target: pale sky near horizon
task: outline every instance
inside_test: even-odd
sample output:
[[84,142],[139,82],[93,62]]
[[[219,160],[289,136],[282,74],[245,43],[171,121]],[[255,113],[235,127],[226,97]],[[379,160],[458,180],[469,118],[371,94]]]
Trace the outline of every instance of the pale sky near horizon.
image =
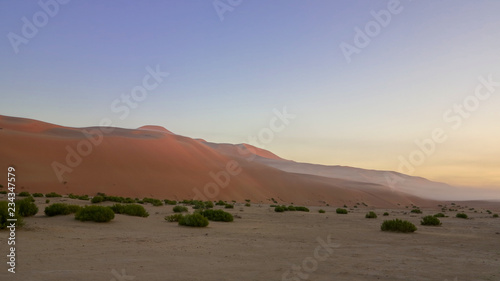
[[[178,134],[214,142],[251,143],[269,150],[284,158],[302,162],[397,171],[451,184],[500,188],[500,17],[500,1],[409,1],[284,1],[221,0],[217,1],[59,1],[68,3],[54,5],[55,0],[41,0],[48,5],[44,8],[36,1],[0,1],[0,98],[0,114],[34,119],[72,127],[96,126],[104,118],[110,118],[116,127],[135,128],[148,124],[162,126]],[[130,106],[119,99],[142,86],[149,67],[170,74],[154,87],[155,80],[148,80],[147,96]],[[249,141],[249,136],[267,136],[276,111],[284,108],[295,117],[267,143]],[[427,144],[428,156],[415,142],[431,138],[434,130],[441,130],[440,143]],[[347,59],[340,46],[343,42],[356,50]],[[217,12],[214,3],[229,10]],[[402,157],[411,164],[401,166]],[[494,81],[481,84],[481,78]]]

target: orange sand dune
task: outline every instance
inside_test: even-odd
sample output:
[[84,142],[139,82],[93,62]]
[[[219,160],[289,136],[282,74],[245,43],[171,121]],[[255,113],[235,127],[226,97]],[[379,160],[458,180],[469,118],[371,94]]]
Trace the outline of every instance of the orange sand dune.
[[165,129],[150,126],[142,127],[136,130],[115,128],[68,128],[31,120],[2,116],[0,120],[0,169],[7,172],[7,167],[13,165],[16,169],[17,191],[73,193],[93,195],[98,192],[122,196],[167,198],[174,199],[233,200],[242,201],[247,198],[255,202],[269,202],[270,197],[284,203],[315,205],[363,202],[371,206],[394,207],[399,203],[406,205],[412,203],[423,205],[433,202],[392,190],[382,185],[311,175],[298,174],[277,169],[255,161],[256,157],[280,158],[272,153],[246,145],[218,145],[220,149],[228,151],[238,149],[238,154],[225,153],[215,149],[216,145],[173,134]]

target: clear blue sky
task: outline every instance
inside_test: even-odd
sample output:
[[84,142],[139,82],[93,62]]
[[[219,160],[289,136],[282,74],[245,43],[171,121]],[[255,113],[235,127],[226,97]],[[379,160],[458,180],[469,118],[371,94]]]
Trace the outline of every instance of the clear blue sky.
[[[442,115],[474,93],[479,77],[492,75],[494,81],[500,81],[500,1],[419,1],[401,0],[387,25],[380,28],[365,46],[347,60],[339,46],[343,42],[354,46],[355,28],[364,29],[374,18],[371,12],[387,11],[389,1],[242,1],[219,17],[212,1],[73,1],[58,5],[58,11],[44,25],[43,8],[35,1],[1,1],[0,6],[0,95],[0,114],[31,118],[62,125],[78,127],[98,125],[102,118],[111,118],[114,126],[133,128],[148,124],[161,125],[178,134],[219,142],[242,143],[268,126],[274,115],[273,110],[285,108],[297,116],[264,147],[285,158],[314,163],[345,165],[376,169],[397,170],[400,156],[406,157],[417,148],[413,141],[430,137],[433,128],[442,128],[449,138],[419,165],[412,174],[457,184],[500,186],[500,129],[500,88],[474,110],[457,129],[451,129],[455,122],[444,122]],[[148,66],[153,67],[170,74],[124,119],[110,108],[113,101],[142,83]],[[23,16],[32,24],[35,16],[41,28],[26,42],[13,47],[9,34],[23,35]],[[220,0],[227,5],[239,1]]]

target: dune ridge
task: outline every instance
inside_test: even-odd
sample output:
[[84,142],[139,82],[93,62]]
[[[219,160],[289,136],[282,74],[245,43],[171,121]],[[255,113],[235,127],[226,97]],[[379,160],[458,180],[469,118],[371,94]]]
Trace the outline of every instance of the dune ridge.
[[[99,139],[97,132],[103,132],[105,128],[94,127],[82,128],[70,128],[28,119],[0,116],[0,168],[4,170],[12,164],[17,170],[17,191],[73,193],[93,195],[98,192],[121,196],[184,199],[193,198],[215,200],[233,200],[242,201],[248,198],[254,202],[270,202],[270,198],[274,198],[279,202],[311,205],[364,203],[379,207],[394,207],[401,204],[433,205],[433,201],[391,189],[384,184],[287,171],[273,167],[264,161],[286,161],[271,152],[248,145],[214,144],[178,135],[158,126],[144,126],[138,129],[128,129],[114,128],[110,133],[103,133],[99,144],[88,146]],[[66,167],[59,173],[61,182],[53,166]],[[240,172],[231,175],[227,165]],[[86,151],[84,156],[78,151]]]

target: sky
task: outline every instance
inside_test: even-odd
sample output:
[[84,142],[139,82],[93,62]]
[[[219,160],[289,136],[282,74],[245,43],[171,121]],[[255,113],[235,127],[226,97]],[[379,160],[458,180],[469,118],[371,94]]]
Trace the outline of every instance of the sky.
[[500,35],[499,0],[465,1],[461,0],[425,1],[398,0],[332,1],[261,0],[171,1],[70,1],[66,0],[14,1],[0,1],[0,114],[34,119],[71,127],[97,126],[106,119],[115,127],[136,128],[145,125],[160,125],[177,134],[219,143],[249,143],[269,150],[284,158],[302,162],[395,171],[461,186],[500,188]]

